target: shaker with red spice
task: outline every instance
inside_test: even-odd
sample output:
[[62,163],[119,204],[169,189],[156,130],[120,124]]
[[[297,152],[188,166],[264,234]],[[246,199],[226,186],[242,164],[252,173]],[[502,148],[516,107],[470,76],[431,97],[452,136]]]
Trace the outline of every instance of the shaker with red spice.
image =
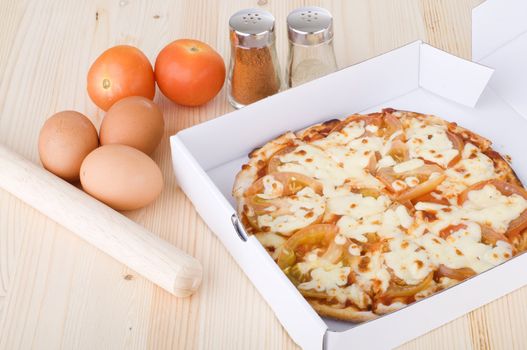
[[236,13],[229,19],[231,48],[231,55],[228,79],[228,93],[229,101],[235,108],[239,108],[277,93],[281,86],[280,73],[275,44],[275,19],[269,12],[259,9],[246,9]]

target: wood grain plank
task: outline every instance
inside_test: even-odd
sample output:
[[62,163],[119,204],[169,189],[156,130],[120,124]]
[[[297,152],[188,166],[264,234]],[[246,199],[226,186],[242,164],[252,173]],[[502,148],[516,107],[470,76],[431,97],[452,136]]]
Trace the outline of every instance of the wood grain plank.
[[466,316],[464,316],[453,321],[424,335],[401,346],[397,349],[412,350],[417,350],[426,349],[430,350],[449,349],[479,349],[474,347],[469,334],[469,321]]
[[[202,289],[190,299],[176,299],[86,244],[5,192],[0,190],[0,348],[131,349],[297,349],[269,308],[218,240],[197,215],[191,204],[178,187],[172,172],[168,138],[179,130],[213,118],[231,110],[224,90],[212,101],[199,109],[175,106],[158,92],[155,99],[164,111],[166,128],[162,143],[153,156],[165,175],[166,189],[153,205],[126,215],[197,258],[203,263],[205,273]],[[40,1],[0,1],[0,12],[4,14],[0,26],[0,140],[33,161],[37,162],[36,140],[40,126],[51,113],[66,108],[84,111],[98,127],[103,115],[88,98],[85,89],[85,77],[90,63],[109,46],[124,43],[139,46],[152,61],[165,44],[176,38],[191,37],[206,41],[228,60],[230,50],[226,23],[231,14],[241,8],[260,6],[272,12],[277,19],[277,49],[283,72],[287,51],[285,17],[290,10],[302,5],[313,4],[328,8],[335,16],[335,48],[340,68],[356,63],[419,38],[462,57],[470,57],[470,9],[482,0],[374,0],[316,0],[281,1],[277,0],[184,1],[98,0],[91,3],[64,0]],[[522,349],[527,347],[526,327],[527,289],[523,288],[400,347],[400,349]]]
[[0,191],[0,220],[3,229],[0,235],[0,321],[5,312],[7,291],[15,274],[19,257],[22,250],[22,243],[30,228],[31,223],[35,220],[29,208],[19,201],[13,201],[10,195],[4,191]]

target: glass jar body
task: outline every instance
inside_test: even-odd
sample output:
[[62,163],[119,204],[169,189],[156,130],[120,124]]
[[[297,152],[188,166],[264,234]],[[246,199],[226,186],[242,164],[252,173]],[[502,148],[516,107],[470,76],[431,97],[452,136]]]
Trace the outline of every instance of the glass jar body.
[[229,102],[236,108],[240,108],[279,92],[281,87],[280,71],[275,44],[264,47],[254,48],[247,48],[235,45],[231,45],[231,55],[227,82]]
[[333,44],[333,39],[316,45],[302,45],[289,41],[289,52],[286,70],[287,88],[294,87],[336,71],[337,67]]

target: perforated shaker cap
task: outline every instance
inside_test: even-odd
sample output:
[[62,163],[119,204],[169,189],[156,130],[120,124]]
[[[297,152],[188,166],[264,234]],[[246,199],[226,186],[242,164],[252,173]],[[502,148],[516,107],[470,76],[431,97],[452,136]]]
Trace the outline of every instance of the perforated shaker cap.
[[229,21],[231,40],[234,45],[246,48],[258,48],[270,46],[275,40],[275,35],[274,31],[275,25],[275,18],[271,13],[257,8],[252,8],[250,9],[245,9],[237,12],[231,16]]
[[324,8],[316,7],[301,7],[291,12],[287,17],[288,35],[289,40],[295,44],[308,45],[315,45],[323,43],[332,39],[333,37],[333,18],[330,12]]

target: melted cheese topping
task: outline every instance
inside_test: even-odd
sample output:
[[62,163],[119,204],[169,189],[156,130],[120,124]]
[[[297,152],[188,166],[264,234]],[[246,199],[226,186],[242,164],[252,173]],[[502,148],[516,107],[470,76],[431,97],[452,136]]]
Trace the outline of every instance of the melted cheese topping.
[[350,267],[342,267],[341,262],[339,264],[330,268],[318,267],[314,268],[311,272],[312,279],[310,281],[299,284],[298,287],[299,289],[310,290],[315,290],[320,292],[324,291],[333,290],[340,286],[344,286],[347,282],[347,278],[351,270]]
[[391,208],[377,214],[364,217],[358,220],[349,216],[343,216],[337,223],[337,225],[341,234],[347,237],[352,238],[360,242],[367,242],[366,233],[376,233],[381,237],[386,238],[399,237],[404,235],[404,229],[408,229],[413,224],[413,219],[408,213],[404,206],[399,206],[394,209]]
[[424,247],[428,253],[430,259],[436,267],[442,264],[453,269],[468,267],[478,273],[482,272],[506,260],[512,256],[512,248],[507,242],[498,241],[496,247],[492,247],[479,242],[480,235],[462,232],[448,237],[448,242],[445,240],[433,234],[424,234],[420,242],[422,247]]
[[326,137],[322,139],[318,140],[312,142],[312,144],[317,146],[323,149],[328,149],[335,146],[343,145],[347,145],[351,141],[363,135],[365,131],[364,125],[364,121],[355,121],[357,122],[352,122],[345,126],[342,130],[338,131],[332,132]]
[[343,148],[334,148],[327,152],[331,157],[342,166],[346,177],[346,181],[349,185],[353,185],[355,187],[363,187],[380,189],[384,187],[381,182],[372,175],[368,173],[365,169],[372,155],[370,152],[366,154],[351,150],[347,150]]
[[355,284],[353,284],[343,288],[338,288],[329,290],[327,294],[332,297],[335,297],[339,303],[344,304],[348,300],[349,300],[358,307],[362,309],[366,309],[372,302],[371,297]]
[[383,212],[388,207],[391,202],[388,197],[383,195],[377,198],[366,196],[365,198],[362,194],[350,193],[348,195],[329,198],[327,204],[329,212],[338,215],[345,215],[357,219]]
[[438,236],[441,230],[451,225],[456,225],[466,221],[471,221],[488,226],[497,232],[504,233],[507,229],[511,221],[519,217],[523,211],[527,209],[527,200],[520,196],[515,194],[511,196],[504,196],[493,185],[487,185],[480,190],[476,190],[468,192],[468,200],[464,203],[462,207],[441,205],[437,204],[420,202],[416,204],[415,209],[432,213],[437,217],[437,220],[431,221],[428,226],[429,230]]
[[463,205],[463,211],[466,211],[465,216],[469,219],[489,226],[498,232],[505,232],[511,221],[519,217],[522,212],[527,209],[527,200],[516,194],[507,197],[502,194],[493,185],[487,185],[480,190],[472,191],[468,193],[468,199]]
[[319,252],[319,249],[315,249],[310,252],[305,256],[304,261],[297,263],[297,267],[302,274],[308,274],[312,269],[320,267],[325,267],[329,269],[333,266],[328,260],[322,259],[318,256]]
[[[375,151],[380,151],[384,145],[384,140],[379,137],[371,136],[361,137],[365,130],[363,121],[351,123],[341,131],[331,133],[324,139],[314,141],[312,144],[320,148],[341,168],[344,173],[345,179],[357,186],[373,188],[383,188],[382,183],[365,170],[369,162]],[[341,183],[333,184],[339,186]],[[328,193],[332,192],[328,189]]]
[[459,154],[459,151],[453,148],[453,145],[447,135],[445,126],[436,124],[429,124],[424,120],[416,118],[409,119],[409,125],[406,131],[408,138],[407,144],[411,158],[421,158],[438,164],[445,167]]
[[272,252],[271,254],[274,259],[278,258],[279,253],[281,248],[286,241],[284,237],[272,232],[265,233],[259,233],[255,234],[256,237],[261,244],[266,248],[271,248]]
[[296,197],[289,198],[285,198],[285,200],[288,205],[289,213],[284,215],[274,216],[270,214],[265,214],[257,217],[259,227],[269,227],[270,231],[285,234],[289,234],[294,231],[303,228],[316,221],[325,211],[325,201],[323,197],[316,194],[310,187],[306,187],[297,193]]
[[423,160],[421,159],[415,158],[398,164],[393,167],[393,170],[397,173],[402,173],[417,169],[425,164]]
[[361,247],[356,244],[352,242],[348,247],[348,253],[353,256],[360,256],[361,252]]
[[454,167],[446,169],[445,174],[448,176],[438,188],[444,195],[448,199],[453,203],[457,199],[457,195],[467,188],[469,186],[481,181],[491,179],[496,177],[493,161],[487,156],[479,151],[477,147],[470,143],[467,143],[464,148],[462,154],[462,158]]
[[386,167],[390,167],[396,164],[395,160],[390,155],[386,155],[379,160],[377,164],[377,169],[385,168]]
[[271,199],[275,198],[280,197],[283,191],[283,184],[275,179],[272,175],[267,175],[262,178],[262,181],[264,186],[264,190],[263,194],[258,194],[258,196],[264,199]]
[[386,291],[389,285],[390,279],[390,275],[384,264],[384,256],[379,252],[372,253],[369,253],[360,259],[362,260],[356,265],[352,267],[356,275],[358,285],[365,291]]
[[300,144],[295,150],[280,157],[280,162],[285,163],[278,167],[278,170],[282,172],[297,172],[314,178],[320,181],[324,187],[324,195],[328,196],[335,191],[335,188],[343,185],[346,178],[346,174],[343,168],[339,165],[321,149],[307,144]]
[[409,285],[416,285],[431,273],[433,267],[429,260],[427,252],[423,250],[413,242],[399,238],[395,238],[389,241],[390,252],[384,254],[386,265],[391,268],[395,275]]

